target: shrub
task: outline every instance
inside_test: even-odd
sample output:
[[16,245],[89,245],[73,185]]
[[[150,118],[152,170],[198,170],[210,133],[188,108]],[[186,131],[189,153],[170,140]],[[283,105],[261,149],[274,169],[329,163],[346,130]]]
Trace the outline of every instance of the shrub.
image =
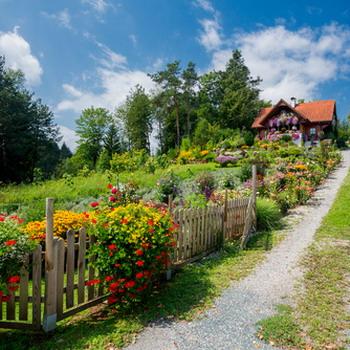
[[180,178],[177,176],[172,172],[168,173],[165,177],[159,179],[157,183],[157,196],[160,201],[166,203],[168,200],[169,196],[171,196],[174,198],[180,193],[179,188]]
[[169,262],[169,257],[174,241],[173,237],[176,226],[166,210],[154,208],[141,204],[130,204],[124,207],[118,207],[111,211],[104,211],[99,214],[97,222],[92,231],[96,238],[96,242],[92,247],[90,253],[95,259],[93,265],[101,274],[103,279],[88,281],[87,284],[104,283],[110,292],[109,303],[121,302],[122,303],[139,301],[144,293],[151,288],[153,283],[167,267]]
[[16,216],[10,216],[0,215],[0,302],[8,300],[8,293],[17,289],[19,281],[19,272],[21,268],[25,263],[26,255],[35,248],[35,242],[22,232],[20,224],[21,224],[21,220]]
[[250,163],[244,162],[241,165],[240,170],[238,176],[241,182],[244,182],[252,178],[252,166]]
[[219,163],[221,167],[225,167],[230,164],[235,164],[238,160],[238,158],[233,156],[225,155],[220,155],[214,160]]
[[207,199],[205,195],[203,194],[192,193],[185,197],[185,207],[190,208],[205,208],[207,205]]
[[[54,235],[58,237],[66,238],[66,234],[68,230],[72,230],[77,231],[89,222],[89,215],[86,213],[76,213],[71,211],[65,210],[58,210],[54,212]],[[38,240],[40,241],[45,239],[46,220],[41,221],[34,221],[30,222],[24,227],[24,231],[34,240]]]
[[270,230],[276,228],[278,228],[281,224],[281,212],[277,204],[273,200],[265,198],[257,198],[256,208],[257,210],[257,229],[260,231]]
[[215,180],[213,175],[207,172],[203,173],[202,173],[197,176],[195,182],[201,194],[203,194],[207,199],[207,201],[210,197],[212,193],[215,188]]

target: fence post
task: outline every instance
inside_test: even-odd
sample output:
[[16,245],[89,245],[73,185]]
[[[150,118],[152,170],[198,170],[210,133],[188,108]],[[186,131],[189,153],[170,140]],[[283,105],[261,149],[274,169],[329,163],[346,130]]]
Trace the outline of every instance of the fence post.
[[57,245],[53,238],[53,198],[46,198],[46,218],[45,261],[45,294],[44,311],[43,328],[45,332],[53,331],[56,327],[57,315],[57,298],[56,296],[57,290],[56,286],[57,282],[57,275],[56,271],[57,263],[56,261],[57,257]]
[[225,195],[223,211],[222,218],[222,235],[220,244],[222,249],[224,247],[225,239],[226,228],[227,216],[228,197],[228,191],[226,188],[225,193]]
[[252,169],[252,194],[253,204],[252,213],[253,217],[252,224],[255,229],[256,229],[257,225],[256,206],[257,190],[257,168],[256,164],[253,164]]
[[[170,260],[170,263],[165,273],[165,277],[167,281],[171,280],[173,272],[171,261],[173,260],[173,256],[172,256]],[[172,206],[173,203],[172,198],[173,200],[172,195],[169,195],[168,198],[168,210],[171,217],[173,217],[173,213]],[[173,253],[171,254],[173,255]]]

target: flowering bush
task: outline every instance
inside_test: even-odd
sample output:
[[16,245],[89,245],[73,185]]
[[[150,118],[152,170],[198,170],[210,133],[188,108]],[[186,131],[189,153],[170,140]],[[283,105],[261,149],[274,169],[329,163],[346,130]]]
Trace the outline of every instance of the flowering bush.
[[227,155],[220,155],[214,160],[219,163],[221,167],[225,167],[229,164],[235,164],[238,160],[238,158],[233,156]]
[[170,172],[170,173],[163,177],[157,182],[157,186],[158,198],[161,202],[167,202],[170,195],[174,198],[179,194],[180,190],[179,188],[180,178],[177,176],[172,172]]
[[113,208],[109,211],[99,211],[97,223],[92,230],[96,238],[96,243],[92,245],[91,253],[95,258],[93,265],[102,274],[102,279],[89,281],[86,284],[104,283],[110,292],[109,303],[138,301],[143,293],[151,288],[153,282],[164,269],[168,266],[170,253],[174,242],[174,233],[176,227],[166,210],[154,208],[141,203],[137,204],[130,204],[126,206]]
[[16,216],[7,216],[1,213],[0,218],[0,301],[8,301],[10,291],[14,291],[18,288],[18,284],[20,280],[19,272],[25,261],[26,254],[32,251],[35,246],[35,242],[22,232],[21,227],[21,220]]
[[[83,226],[87,224],[91,219],[90,215],[87,213],[76,213],[71,211],[65,210],[59,210],[54,212],[54,235],[58,237],[63,237],[64,239],[68,230],[79,230]],[[28,223],[24,228],[24,230],[32,239],[41,241],[45,239],[46,220],[41,221],[33,221]]]

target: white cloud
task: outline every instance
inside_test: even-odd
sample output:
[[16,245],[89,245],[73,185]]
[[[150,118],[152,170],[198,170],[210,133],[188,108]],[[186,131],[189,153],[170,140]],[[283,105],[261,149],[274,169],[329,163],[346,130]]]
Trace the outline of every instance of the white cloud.
[[101,14],[105,12],[109,6],[112,6],[105,0],[82,0],[83,5],[84,4],[87,4],[92,7],[92,9],[96,11]]
[[71,25],[71,17],[69,12],[67,8],[65,8],[65,9],[61,11],[56,13],[50,14],[46,12],[42,12],[42,15],[46,17],[54,20],[58,22],[59,24],[60,25],[66,28],[71,30],[73,29]]
[[152,81],[145,72],[138,70],[128,70],[124,69],[118,70],[111,70],[101,67],[97,69],[97,79],[101,92],[99,93],[89,90],[79,89],[73,86],[65,84],[64,89],[68,94],[67,98],[63,100],[57,105],[56,110],[61,111],[71,110],[79,114],[83,109],[91,106],[102,107],[112,110],[123,102],[130,91],[135,85],[140,84],[148,91],[154,86]]
[[208,12],[214,13],[216,12],[213,6],[210,1],[206,0],[197,0],[194,2],[195,6],[199,7]]
[[65,126],[59,125],[59,130],[62,136],[62,139],[59,144],[60,144],[61,147],[64,142],[68,147],[69,147],[71,151],[75,151],[75,150],[77,147],[77,142],[79,138],[74,130],[71,129]]
[[221,47],[222,43],[221,32],[221,27],[219,22],[220,14],[213,6],[210,1],[206,0],[195,0],[194,5],[202,9],[212,15],[212,18],[207,18],[199,20],[201,27],[200,36],[199,34],[198,40],[203,47],[208,51],[213,51],[217,50]]
[[129,38],[131,41],[134,47],[136,47],[136,46],[138,42],[137,38],[135,34],[131,34],[130,33]]
[[30,45],[18,32],[17,26],[13,31],[5,32],[0,32],[0,55],[5,56],[6,62],[6,66],[13,69],[20,69],[24,74],[29,85],[35,85],[40,83],[43,70],[38,59],[32,54]]
[[219,49],[222,43],[221,37],[220,34],[220,29],[221,29],[217,19],[213,19],[204,19],[199,21],[202,27],[202,29],[201,33],[199,37],[199,41],[204,48],[208,51],[211,51]]
[[335,24],[331,24],[318,29],[302,28],[293,32],[281,25],[260,29],[254,32],[238,34],[228,47],[213,53],[212,68],[219,70],[224,68],[231,55],[231,48],[240,48],[246,63],[253,76],[259,76],[263,79],[261,96],[265,99],[270,99],[275,102],[281,98],[290,98],[290,96],[296,96],[300,98],[311,99],[316,97],[320,84],[336,78],[346,68],[345,56],[350,47],[350,29]]
[[115,52],[107,46],[97,41],[95,41],[96,45],[102,50],[103,54],[104,54],[102,58],[98,59],[99,63],[103,66],[109,69],[112,69],[116,67],[123,67],[126,63],[127,65],[127,58],[124,56]]

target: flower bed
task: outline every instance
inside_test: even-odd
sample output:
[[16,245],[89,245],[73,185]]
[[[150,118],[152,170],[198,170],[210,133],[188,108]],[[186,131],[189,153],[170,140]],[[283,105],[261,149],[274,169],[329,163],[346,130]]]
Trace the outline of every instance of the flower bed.
[[18,289],[18,284],[20,281],[19,271],[26,261],[26,255],[32,251],[35,246],[35,242],[26,235],[23,232],[21,228],[22,220],[15,215],[9,216],[0,213],[0,302],[9,300],[10,292]]
[[140,203],[138,204],[129,204],[123,207],[98,210],[97,214],[97,222],[92,231],[96,239],[96,243],[92,245],[90,253],[95,259],[93,265],[102,273],[102,279],[92,280],[86,284],[97,284],[102,283],[106,285],[111,295],[108,300],[111,304],[119,302],[124,303],[139,301],[144,293],[152,288],[152,285],[162,271],[167,268],[170,254],[174,240],[174,233],[176,227],[167,211],[155,208]]

